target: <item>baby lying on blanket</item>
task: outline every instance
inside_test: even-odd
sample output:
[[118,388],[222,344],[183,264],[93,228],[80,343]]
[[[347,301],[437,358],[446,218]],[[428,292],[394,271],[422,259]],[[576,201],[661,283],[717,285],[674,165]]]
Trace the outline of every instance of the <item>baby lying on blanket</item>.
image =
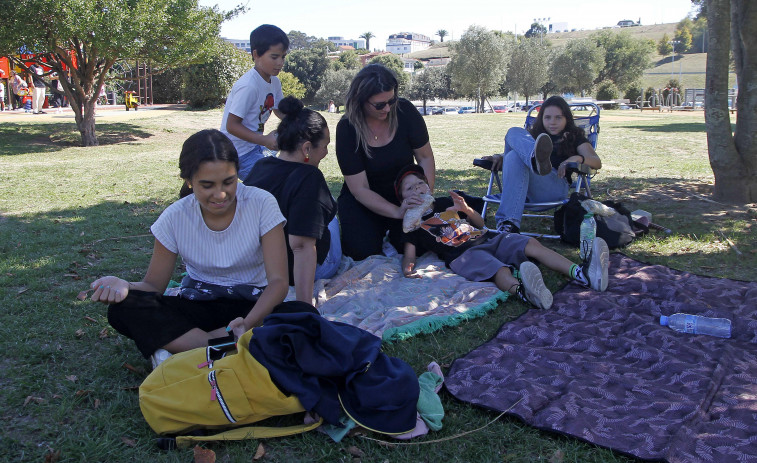
[[[404,222],[402,271],[405,276],[411,278],[421,278],[415,271],[416,252],[417,248],[433,251],[442,259],[452,271],[472,281],[493,281],[500,290],[506,291],[539,308],[546,309],[552,306],[552,294],[545,286],[540,269],[528,259],[536,260],[551,269],[569,276],[581,284],[598,291],[605,291],[608,284],[609,251],[606,243],[599,237],[594,239],[592,249],[586,261],[580,265],[576,264],[531,238],[515,233],[501,233],[486,229],[482,216],[470,207],[461,195],[450,190],[450,197],[443,197],[424,202],[425,210],[419,213],[420,219],[411,219]],[[426,196],[430,197],[430,190],[422,168],[416,165],[410,165],[401,171],[395,181],[395,187],[399,200],[414,197],[423,200]]]

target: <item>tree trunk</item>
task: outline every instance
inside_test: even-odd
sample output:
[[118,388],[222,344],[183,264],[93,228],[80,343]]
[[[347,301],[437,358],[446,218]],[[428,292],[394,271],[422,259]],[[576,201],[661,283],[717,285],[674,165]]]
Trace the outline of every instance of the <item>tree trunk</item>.
[[[757,121],[757,89],[750,88],[755,86],[754,54],[757,50],[752,43],[756,40],[748,36],[754,32],[748,29],[756,26],[757,7],[749,0],[707,0],[708,19],[707,23],[709,39],[706,70],[705,109],[709,159],[715,178],[714,196],[718,201],[740,204],[757,202],[757,177],[755,173],[757,154],[756,132],[754,126]],[[728,89],[729,53],[731,49],[731,38],[733,38],[734,57],[736,61],[739,96],[737,105],[738,117],[735,138],[732,133],[728,105]]]

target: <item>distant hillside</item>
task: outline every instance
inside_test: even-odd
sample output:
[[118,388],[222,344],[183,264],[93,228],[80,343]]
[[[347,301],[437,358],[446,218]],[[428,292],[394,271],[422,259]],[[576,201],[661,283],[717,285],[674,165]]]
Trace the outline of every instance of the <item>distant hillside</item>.
[[[655,88],[664,87],[670,79],[672,70],[673,78],[680,78],[683,88],[704,88],[705,83],[706,57],[705,53],[677,55],[672,63],[670,55],[664,57],[655,53],[651,56],[652,66],[643,74],[642,83],[644,88],[651,86]],[[555,47],[563,47],[569,40],[585,38],[601,30],[607,30],[618,33],[625,32],[638,39],[647,39],[657,43],[666,33],[671,38],[675,33],[676,23],[668,24],[646,25],[630,27],[572,31],[546,34],[545,38]],[[431,48],[406,55],[406,57],[423,60],[434,58],[449,57],[449,42],[434,43]],[[729,87],[735,85],[736,81],[735,73],[731,73],[729,77]]]

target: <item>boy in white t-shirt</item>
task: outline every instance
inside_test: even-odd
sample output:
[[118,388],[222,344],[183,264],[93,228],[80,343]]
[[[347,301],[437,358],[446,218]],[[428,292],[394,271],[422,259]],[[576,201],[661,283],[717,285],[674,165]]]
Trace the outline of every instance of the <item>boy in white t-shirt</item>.
[[278,112],[278,103],[283,97],[281,83],[277,76],[282,69],[289,45],[289,40],[285,32],[276,26],[264,24],[253,30],[250,36],[250,45],[254,62],[254,68],[246,73],[236,82],[227,98],[220,130],[232,141],[239,155],[239,179],[244,180],[256,161],[263,157],[263,146],[274,151],[278,150],[275,131],[264,136],[264,126],[272,111],[281,117]]

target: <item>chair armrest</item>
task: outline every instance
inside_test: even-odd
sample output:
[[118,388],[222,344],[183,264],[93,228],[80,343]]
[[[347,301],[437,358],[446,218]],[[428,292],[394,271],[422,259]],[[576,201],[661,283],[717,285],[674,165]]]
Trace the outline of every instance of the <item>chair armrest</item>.
[[473,161],[473,165],[488,170],[492,171],[491,170],[493,163],[493,161],[489,159],[475,158]]
[[574,162],[569,162],[565,164],[567,173],[578,173],[591,176],[595,174],[596,170],[585,164]]

